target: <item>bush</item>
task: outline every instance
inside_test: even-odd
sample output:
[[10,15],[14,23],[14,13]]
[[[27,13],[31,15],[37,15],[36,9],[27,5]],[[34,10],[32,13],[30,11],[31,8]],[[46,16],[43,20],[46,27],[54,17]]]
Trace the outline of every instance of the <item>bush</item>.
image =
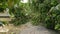
[[[40,25],[40,23],[43,23],[47,28],[55,30],[55,26],[56,28],[57,26],[56,27],[57,23],[59,24],[60,22],[59,20],[60,18],[56,17],[59,15],[60,15],[60,10],[58,10],[59,8],[57,10],[56,6],[59,4],[57,0],[45,0],[41,3],[37,1],[42,1],[40,0],[35,1],[37,0],[33,1],[32,2],[30,7],[32,12],[33,13],[37,14],[36,13],[40,16],[34,15],[36,16],[31,16],[33,17],[32,20],[33,23],[31,24]],[[59,29],[60,26],[58,26]]]

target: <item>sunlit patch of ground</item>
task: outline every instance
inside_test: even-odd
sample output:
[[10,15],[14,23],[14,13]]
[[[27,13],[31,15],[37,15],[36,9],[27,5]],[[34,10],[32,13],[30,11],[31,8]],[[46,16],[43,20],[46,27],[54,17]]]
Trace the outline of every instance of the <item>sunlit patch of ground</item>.
[[15,26],[11,24],[7,25],[3,26],[5,27],[3,28],[8,29],[10,30],[6,32],[0,32],[0,34],[19,34],[20,32],[21,31],[27,28],[27,25]]
[[[15,26],[11,24],[7,25],[9,26],[6,25],[5,27],[9,29],[9,31],[2,34],[56,34],[57,33],[58,34],[58,33],[51,30],[49,30],[45,28],[42,26],[34,26],[29,23],[19,26]],[[0,33],[1,34],[3,33]]]

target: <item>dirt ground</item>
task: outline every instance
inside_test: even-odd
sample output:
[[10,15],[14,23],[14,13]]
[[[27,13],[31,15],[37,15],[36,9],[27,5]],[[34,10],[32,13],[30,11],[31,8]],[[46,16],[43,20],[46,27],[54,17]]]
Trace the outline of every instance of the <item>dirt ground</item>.
[[60,34],[60,33],[50,30],[49,30],[42,26],[33,26],[32,24],[28,23],[25,24],[20,26],[15,26],[11,24],[7,25],[9,26],[4,26],[8,29],[10,30],[7,32],[1,32],[0,34]]

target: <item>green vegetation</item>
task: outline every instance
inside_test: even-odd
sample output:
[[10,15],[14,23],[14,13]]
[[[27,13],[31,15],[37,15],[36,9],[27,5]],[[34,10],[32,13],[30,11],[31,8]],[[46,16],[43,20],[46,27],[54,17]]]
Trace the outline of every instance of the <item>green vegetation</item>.
[[[60,9],[59,11],[60,7],[60,4],[58,0],[29,0],[29,2],[27,3],[23,3],[19,2],[22,0],[0,0],[0,11],[2,11],[6,9],[7,7],[9,10],[10,15],[14,15],[14,18],[16,19],[12,19],[11,23],[13,23],[15,25],[19,25],[24,24],[30,21],[32,21],[32,24],[35,25],[40,25],[41,23],[46,27],[50,29],[57,30],[59,30],[60,28],[60,17],[59,19],[60,15]],[[58,8],[57,9],[57,7],[58,7]]]
[[47,27],[47,28],[55,30],[56,29],[60,29],[60,25],[59,27],[60,21],[59,23],[60,19],[59,21],[60,17],[59,19],[60,11],[60,10],[58,10],[59,8],[58,6],[58,9],[56,8],[58,4],[60,7],[58,0],[42,0],[44,1],[40,0],[32,0],[32,3],[30,3],[30,7],[32,11],[32,13],[37,14],[35,15],[34,15],[32,19],[33,23],[33,24],[38,25],[40,25],[40,23],[45,24],[43,25]]

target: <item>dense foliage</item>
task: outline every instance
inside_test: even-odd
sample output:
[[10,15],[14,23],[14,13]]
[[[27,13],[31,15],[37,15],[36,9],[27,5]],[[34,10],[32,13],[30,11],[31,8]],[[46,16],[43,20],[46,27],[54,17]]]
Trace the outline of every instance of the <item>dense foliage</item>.
[[[42,24],[48,28],[51,29],[55,29],[59,30],[60,28],[60,17],[59,19],[60,15],[60,11],[59,8],[60,10],[60,5],[58,0],[29,0],[29,2],[27,3],[23,3],[19,2],[22,0],[0,0],[0,12],[4,11],[7,7],[9,10],[9,12],[12,18],[13,18],[15,19],[12,19],[11,23],[13,23],[15,25],[19,25],[27,23],[28,21],[32,21],[33,26],[34,25],[38,25]],[[14,17],[12,17],[12,16],[13,16]]]
[[[27,14],[26,16],[26,12],[28,9],[26,8],[28,8],[28,4],[25,4],[21,3],[20,0],[0,0],[0,10],[1,12],[7,9],[6,8],[10,9],[9,10],[9,12],[12,18],[15,18],[13,19],[12,19],[11,23],[13,23],[15,25],[19,25],[27,23],[29,21],[28,17],[29,18]],[[26,7],[24,6],[26,5]],[[26,11],[25,11],[25,10],[26,10]]]
[[[60,26],[59,26],[60,22],[59,22],[60,20],[59,20],[60,18],[59,18],[59,15],[60,15],[60,10],[59,10],[59,7],[57,5],[59,5],[60,6],[58,0],[32,0],[32,3],[30,3],[30,7],[33,12],[31,12],[34,13],[34,15],[32,19],[32,24],[34,24],[34,25],[40,25],[41,23],[44,24],[44,26],[46,26],[47,28],[49,28],[49,29],[54,29],[55,30],[55,29],[60,29]],[[36,15],[35,15],[36,14]]]

